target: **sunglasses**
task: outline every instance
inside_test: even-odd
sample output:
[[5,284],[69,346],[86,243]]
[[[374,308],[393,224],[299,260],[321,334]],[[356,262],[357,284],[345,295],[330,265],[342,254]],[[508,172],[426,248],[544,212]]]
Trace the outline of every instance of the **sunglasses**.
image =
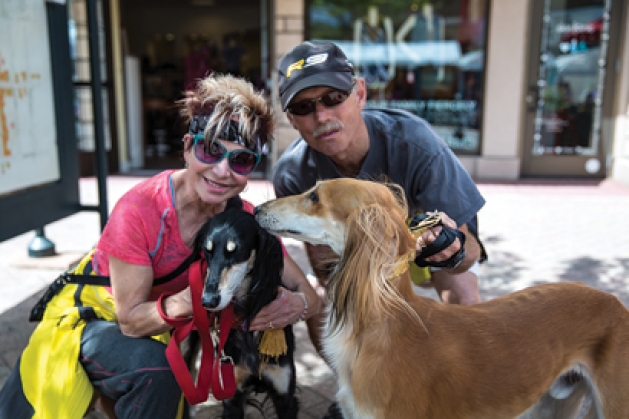
[[230,169],[240,175],[247,175],[254,171],[259,163],[261,158],[260,154],[254,153],[253,151],[242,149],[235,150],[228,152],[224,145],[217,141],[212,141],[206,148],[205,139],[203,134],[199,134],[194,137],[194,143],[193,148],[195,157],[204,164],[215,164],[219,162],[224,158],[227,158]]
[[344,102],[350,95],[352,90],[344,91],[334,90],[323,95],[317,98],[304,100],[288,105],[287,109],[291,114],[299,116],[305,116],[315,111],[317,102],[321,102],[324,107],[329,108],[337,106]]

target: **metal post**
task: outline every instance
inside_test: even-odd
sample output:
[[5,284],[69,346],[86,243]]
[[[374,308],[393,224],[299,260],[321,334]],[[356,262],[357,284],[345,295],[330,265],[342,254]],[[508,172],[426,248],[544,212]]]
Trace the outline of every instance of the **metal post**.
[[95,145],[96,165],[98,181],[99,201],[98,205],[101,223],[101,230],[103,230],[108,218],[107,190],[106,186],[107,172],[107,156],[105,146],[103,107],[101,67],[98,16],[97,0],[87,0],[87,10],[89,41],[91,80],[91,86],[93,107]]
[[28,250],[29,257],[37,258],[38,257],[43,257],[52,256],[56,255],[55,246],[51,241],[46,238],[44,232],[44,228],[42,227],[35,230],[36,235],[34,239],[29,243]]

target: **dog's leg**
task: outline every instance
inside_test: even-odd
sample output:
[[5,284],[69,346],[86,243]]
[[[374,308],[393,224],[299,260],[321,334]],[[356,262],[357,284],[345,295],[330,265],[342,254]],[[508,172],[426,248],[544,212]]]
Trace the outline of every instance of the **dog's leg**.
[[375,419],[379,416],[372,415],[373,412],[361,412],[357,411],[353,395],[349,386],[345,385],[339,379],[339,389],[337,392],[336,397],[344,419]]
[[518,419],[553,419],[557,418],[568,419],[573,419],[577,417],[586,394],[586,387],[582,384],[578,384],[573,387],[570,395],[562,399],[555,398],[548,393],[544,394],[537,404]]
[[277,414],[278,419],[297,419],[298,416],[299,404],[297,397],[294,394],[288,393],[283,394],[272,391],[271,398]]
[[276,412],[278,419],[297,419],[299,404],[297,397],[295,396],[296,382],[296,374],[293,357],[289,357],[283,360],[282,365],[267,365],[263,372],[263,376],[273,384],[269,393]]
[[223,404],[223,410],[222,419],[245,419],[245,406],[248,395],[249,394],[239,389],[237,389],[235,394],[233,398],[224,400],[222,404]]
[[578,365],[571,370],[561,375],[553,384],[547,393],[542,397],[538,403],[518,419],[551,419],[555,418],[570,419],[578,418],[589,419],[604,419],[599,401],[599,394],[593,382],[585,369],[582,366]]

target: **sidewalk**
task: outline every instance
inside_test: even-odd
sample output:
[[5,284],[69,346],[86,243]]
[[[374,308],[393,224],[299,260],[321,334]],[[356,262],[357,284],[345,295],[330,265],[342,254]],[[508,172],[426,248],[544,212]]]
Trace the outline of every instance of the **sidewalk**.
[[[481,295],[486,300],[538,283],[576,280],[616,295],[629,306],[629,220],[626,214],[629,207],[629,186],[609,181],[598,182],[590,181],[574,182],[521,181],[514,183],[478,183],[487,203],[479,214],[480,234],[489,255],[489,261],[481,266]],[[27,342],[34,325],[27,322],[28,312],[45,287],[64,269],[94,245],[99,235],[99,218],[96,212],[82,212],[46,226],[45,235],[55,244],[59,257],[32,259],[27,258],[28,245],[35,233],[28,233],[0,243],[0,388],[4,383],[10,370]],[[299,394],[301,406],[300,418],[320,418],[333,398],[336,387],[330,370],[318,356],[310,343],[303,322],[295,327],[298,344],[297,362]],[[108,202],[110,209],[120,196],[144,177],[110,176],[108,180]],[[273,197],[272,187],[266,181],[252,180],[243,196],[257,205]],[[80,180],[82,204],[93,205],[97,204],[97,186],[94,177]],[[301,243],[286,239],[287,250],[307,273],[308,267]],[[210,403],[199,407],[198,419],[208,419],[217,415],[217,408]],[[430,289],[416,289],[419,294],[435,298],[435,292]],[[248,418],[260,418],[260,414],[251,414]]]

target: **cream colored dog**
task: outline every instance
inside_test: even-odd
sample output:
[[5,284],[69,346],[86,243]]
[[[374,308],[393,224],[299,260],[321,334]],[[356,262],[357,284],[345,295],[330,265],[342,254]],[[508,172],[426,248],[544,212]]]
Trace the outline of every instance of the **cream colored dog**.
[[338,376],[337,398],[346,419],[395,419],[574,418],[580,410],[587,411],[587,418],[612,419],[629,418],[629,312],[616,297],[578,283],[557,283],[537,286],[470,307],[444,304],[414,294],[407,268],[416,242],[406,226],[407,209],[401,191],[395,186],[351,179],[336,179],[321,182],[303,194],[270,201],[257,208],[257,219],[263,227],[276,234],[312,243],[329,245],[339,256],[327,289],[331,306],[325,332],[324,347]]

